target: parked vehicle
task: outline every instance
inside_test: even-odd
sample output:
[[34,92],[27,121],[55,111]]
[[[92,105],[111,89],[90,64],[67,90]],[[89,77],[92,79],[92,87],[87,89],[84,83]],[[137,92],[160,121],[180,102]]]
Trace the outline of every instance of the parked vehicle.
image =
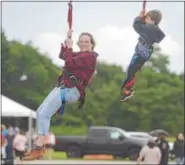
[[87,136],[56,136],[56,145],[54,146],[54,150],[57,151],[61,151],[66,152],[67,157],[70,158],[80,158],[84,156],[86,154],[112,154],[115,158],[119,157],[123,157],[124,158],[128,157],[132,160],[136,160],[142,147],[146,144],[148,140],[144,138],[140,138],[134,137],[127,135],[127,132],[119,128],[114,127],[98,126],[96,127],[90,127],[87,132]]
[[169,136],[170,135],[167,131],[160,129],[157,129],[150,131],[149,134],[154,137],[159,137],[161,135]]
[[133,137],[141,138],[145,138],[149,140],[152,139],[150,140],[154,140],[154,137],[153,137],[146,132],[127,132],[127,135]]

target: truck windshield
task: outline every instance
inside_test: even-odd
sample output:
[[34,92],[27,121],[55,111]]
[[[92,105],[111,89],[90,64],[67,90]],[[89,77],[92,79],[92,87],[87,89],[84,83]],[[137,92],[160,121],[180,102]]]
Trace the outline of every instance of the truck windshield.
[[126,131],[119,128],[116,130],[119,131],[123,136],[127,137],[127,132]]

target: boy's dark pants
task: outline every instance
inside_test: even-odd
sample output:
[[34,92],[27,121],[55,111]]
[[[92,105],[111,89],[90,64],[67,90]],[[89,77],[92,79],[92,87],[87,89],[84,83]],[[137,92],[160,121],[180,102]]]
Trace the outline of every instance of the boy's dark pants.
[[145,59],[141,56],[139,54],[135,53],[132,58],[128,68],[127,70],[126,77],[123,81],[122,88],[121,87],[122,91],[124,89],[128,89],[128,90],[130,89],[134,86],[135,78],[136,73],[140,70],[143,65],[147,60]]

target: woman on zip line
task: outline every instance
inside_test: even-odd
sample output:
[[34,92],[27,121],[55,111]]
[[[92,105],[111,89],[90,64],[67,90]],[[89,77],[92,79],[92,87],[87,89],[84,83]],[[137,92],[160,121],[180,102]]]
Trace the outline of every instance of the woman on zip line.
[[[32,160],[41,158],[45,154],[44,143],[45,138],[49,131],[51,117],[58,111],[59,114],[63,115],[64,111],[64,104],[71,104],[80,101],[79,109],[81,108],[85,101],[85,90],[87,86],[90,82],[95,70],[97,59],[98,54],[94,50],[95,46],[95,42],[94,38],[90,33],[84,32],[80,35],[77,43],[79,47],[80,51],[78,52],[73,52],[73,41],[71,37],[72,35],[72,30],[67,31],[67,38],[61,46],[61,50],[59,54],[59,58],[65,61],[65,63],[63,72],[59,79],[58,87],[55,87],[49,94],[37,110],[37,118],[38,132],[38,136],[35,142],[33,149],[25,155],[24,160]],[[69,21],[69,29],[71,29],[71,24]],[[68,14],[68,22],[69,20],[69,13]],[[73,6],[69,6],[69,8]]]

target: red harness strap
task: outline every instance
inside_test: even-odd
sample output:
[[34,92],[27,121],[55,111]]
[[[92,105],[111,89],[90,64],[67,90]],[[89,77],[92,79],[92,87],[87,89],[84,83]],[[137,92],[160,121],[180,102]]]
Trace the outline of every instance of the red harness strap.
[[136,76],[134,76],[134,78],[125,85],[126,90],[128,87],[128,89],[132,88],[135,82]]
[[[68,12],[67,23],[68,21],[69,30],[73,29],[72,28],[72,12],[73,8],[72,4],[72,0],[70,0],[68,4]],[[58,109],[57,113],[60,115],[62,115],[64,112],[64,106],[65,104],[64,101],[62,107]],[[60,86],[61,79],[63,74],[59,77],[58,82],[58,86]],[[61,58],[60,55],[59,53],[59,58]],[[60,48],[63,49],[63,47]],[[70,38],[72,37],[71,35]],[[60,52],[62,52],[61,50]]]
[[[142,9],[145,10],[146,8],[146,0],[143,0],[143,4]],[[145,22],[145,15],[142,19],[143,23]],[[145,14],[144,12],[143,14]]]
[[[70,0],[68,4],[68,18],[67,18],[69,29],[70,31],[72,28],[72,15],[73,17],[72,12],[73,8],[72,4],[72,0]],[[72,37],[71,35],[70,37]]]

